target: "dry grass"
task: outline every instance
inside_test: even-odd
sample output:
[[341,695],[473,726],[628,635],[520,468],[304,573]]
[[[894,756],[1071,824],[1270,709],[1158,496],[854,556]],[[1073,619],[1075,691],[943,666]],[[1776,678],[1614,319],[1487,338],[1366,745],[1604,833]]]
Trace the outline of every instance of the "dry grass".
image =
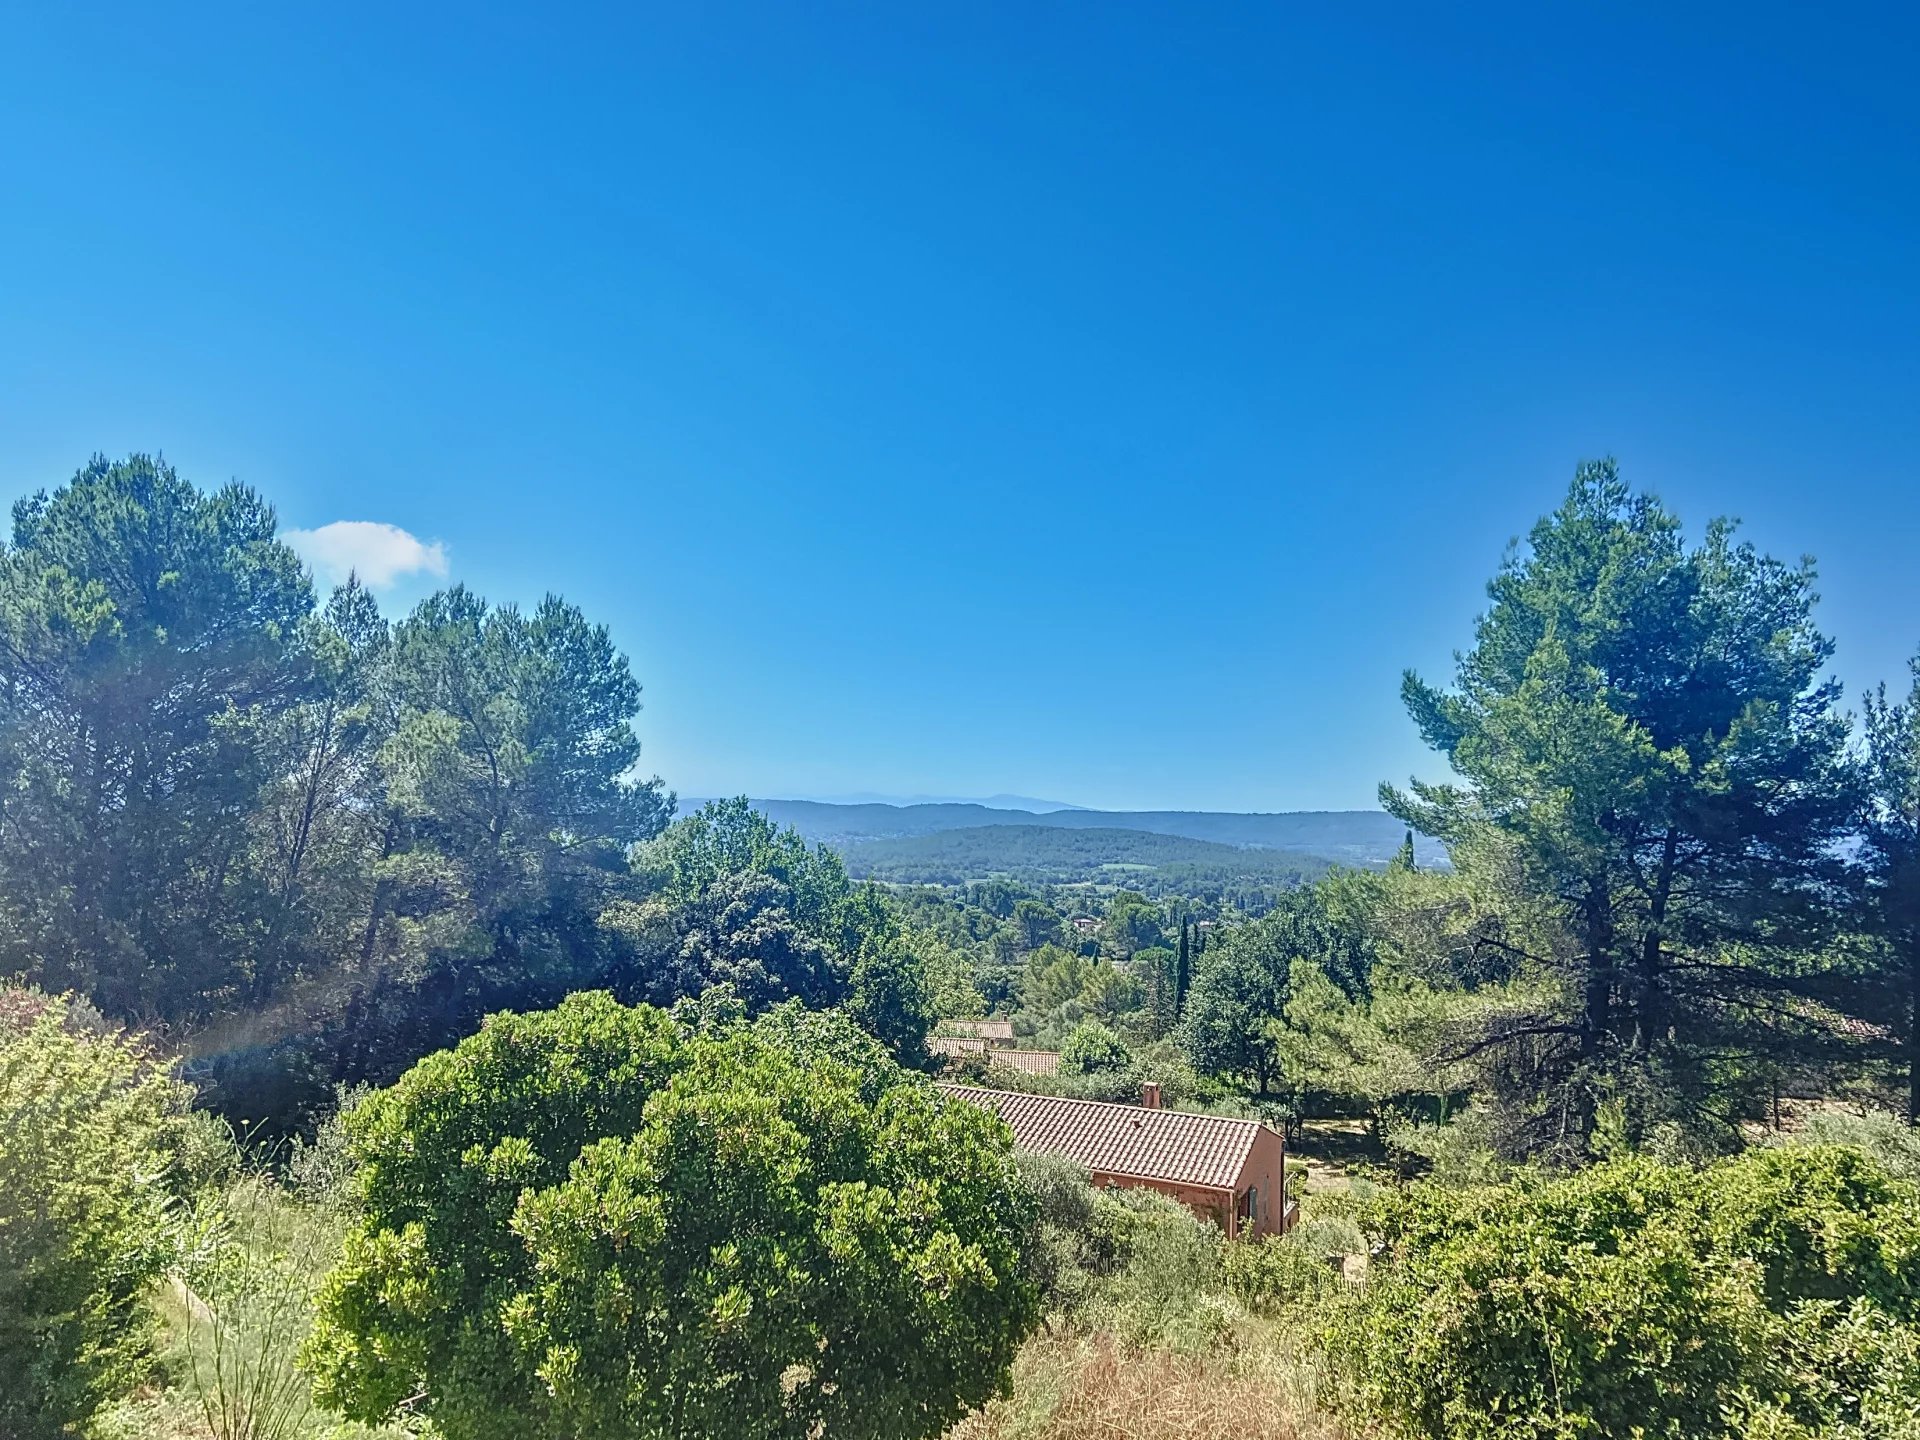
[[1311,1375],[1285,1348],[1260,1341],[1226,1354],[1195,1356],[1160,1350],[1130,1351],[1109,1337],[1054,1334],[1038,1335],[1024,1350],[1016,1366],[1014,1395],[961,1423],[948,1440],[1346,1440],[1348,1433],[1313,1405]]

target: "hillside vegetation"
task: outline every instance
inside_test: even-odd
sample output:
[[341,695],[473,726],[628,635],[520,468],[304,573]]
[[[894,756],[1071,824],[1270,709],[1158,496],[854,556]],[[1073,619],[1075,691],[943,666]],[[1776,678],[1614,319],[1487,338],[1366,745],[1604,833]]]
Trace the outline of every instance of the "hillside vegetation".
[[934,832],[905,838],[841,841],[837,846],[853,876],[894,882],[960,885],[997,876],[1044,883],[1121,883],[1153,893],[1193,893],[1196,886],[1247,883],[1281,886],[1299,883],[1325,873],[1331,862],[1297,852],[1248,849],[1157,832],[1109,828],[1079,830],[1025,825],[1000,825]]
[[[992,826],[1062,830],[1120,830],[1176,836],[1228,846],[1294,851],[1351,865],[1385,864],[1398,850],[1407,835],[1404,823],[1380,811],[1286,812],[1269,814],[1191,811],[1101,811],[1076,809],[1037,813],[972,804],[846,804],[780,799],[753,799],[752,804],[780,824],[790,826],[809,839],[837,845],[879,839],[895,839]],[[1424,837],[1416,837],[1416,858],[1422,863],[1446,863],[1445,847]]]
[[[1451,779],[1382,793],[1399,845],[1373,865],[1064,815],[840,842],[883,885],[741,799],[680,814],[663,784],[636,778],[638,684],[608,631],[556,596],[527,613],[452,587],[391,620],[353,583],[320,603],[260,497],[236,485],[208,495],[154,460],[133,456],[18,505],[0,569],[0,1428],[29,1440],[936,1440],[1345,1436],[1362,1440],[1917,1440],[1920,1417],[1920,684],[1842,708],[1808,565],[1775,562],[1715,522],[1697,539],[1607,463],[1590,464],[1493,576],[1486,609],[1444,684],[1408,676],[1400,698]],[[1243,1243],[1163,1196],[1101,1186],[935,1086],[930,1030],[990,1014],[1058,1071],[1026,1076],[959,1056],[952,1077],[1094,1100],[1164,1104],[1265,1122],[1286,1134],[1290,1231]],[[1427,864],[1407,827],[1445,842],[1449,865]]]

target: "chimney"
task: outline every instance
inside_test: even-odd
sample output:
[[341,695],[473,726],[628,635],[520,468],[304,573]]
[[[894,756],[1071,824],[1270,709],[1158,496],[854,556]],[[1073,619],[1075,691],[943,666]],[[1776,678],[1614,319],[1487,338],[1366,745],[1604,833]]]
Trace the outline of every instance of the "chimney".
[[1141,1104],[1144,1108],[1153,1109],[1160,1109],[1162,1105],[1161,1086],[1159,1082],[1148,1081],[1143,1083],[1142,1087]]

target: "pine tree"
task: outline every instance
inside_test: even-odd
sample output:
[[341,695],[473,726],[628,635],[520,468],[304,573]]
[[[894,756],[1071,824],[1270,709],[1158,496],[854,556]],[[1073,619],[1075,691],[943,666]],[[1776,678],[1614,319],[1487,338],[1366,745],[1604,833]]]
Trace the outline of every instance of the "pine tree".
[[1906,1080],[1906,1115],[1909,1124],[1920,1124],[1920,657],[1911,662],[1912,686],[1904,701],[1890,703],[1884,687],[1866,697],[1866,759],[1870,789],[1865,854],[1869,879],[1868,928],[1877,944],[1879,1011],[1894,1042]]
[[1734,541],[1731,522],[1712,522],[1698,548],[1683,543],[1678,520],[1650,497],[1631,493],[1610,461],[1582,466],[1563,506],[1541,522],[1490,583],[1491,603],[1448,691],[1407,675],[1402,694],[1428,742],[1446,756],[1460,783],[1382,789],[1386,807],[1418,830],[1449,842],[1458,866],[1499,865],[1518,893],[1546,900],[1563,937],[1525,961],[1538,969],[1535,1012],[1484,1020],[1473,1046],[1506,1050],[1558,1079],[1559,1095],[1535,1116],[1542,1134],[1584,1139],[1600,1094],[1620,1094],[1633,1140],[1659,1120],[1722,1125],[1741,1066],[1760,1054],[1776,1058],[1782,1031],[1757,1023],[1768,1015],[1799,1022],[1823,995],[1819,958],[1844,892],[1843,844],[1858,804],[1837,685],[1821,677],[1833,645],[1814,625],[1811,563],[1787,566]]

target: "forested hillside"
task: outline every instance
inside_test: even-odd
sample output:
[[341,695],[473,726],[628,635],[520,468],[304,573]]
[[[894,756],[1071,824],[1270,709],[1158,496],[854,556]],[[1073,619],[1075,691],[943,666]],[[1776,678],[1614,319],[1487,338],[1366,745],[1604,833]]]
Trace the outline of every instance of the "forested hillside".
[[[1406,838],[1404,824],[1382,811],[1292,812],[1266,814],[1190,811],[1107,811],[1072,809],[1039,813],[969,804],[834,804],[802,800],[754,799],[752,804],[780,824],[791,826],[809,839],[837,845],[875,839],[894,839],[989,826],[1075,830],[1116,829],[1175,836],[1230,846],[1297,851],[1350,865],[1382,865],[1392,858]],[[1445,847],[1425,836],[1416,838],[1416,858],[1422,863],[1445,864]]]
[[1281,887],[1323,875],[1331,863],[1300,852],[1243,848],[1155,832],[1112,828],[1078,829],[999,825],[939,831],[905,838],[844,841],[836,845],[855,877],[898,882],[960,885],[997,876],[1047,883],[1121,884],[1167,894],[1195,895],[1200,887],[1257,884]]

